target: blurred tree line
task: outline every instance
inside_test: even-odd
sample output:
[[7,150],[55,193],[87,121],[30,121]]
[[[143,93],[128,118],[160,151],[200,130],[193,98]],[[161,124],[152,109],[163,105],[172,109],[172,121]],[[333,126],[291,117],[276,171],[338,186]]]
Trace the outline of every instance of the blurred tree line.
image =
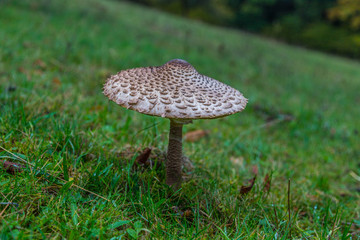
[[360,0],[131,0],[134,2],[157,8],[187,17],[201,20],[213,24],[234,27],[276,38],[295,44],[360,59]]

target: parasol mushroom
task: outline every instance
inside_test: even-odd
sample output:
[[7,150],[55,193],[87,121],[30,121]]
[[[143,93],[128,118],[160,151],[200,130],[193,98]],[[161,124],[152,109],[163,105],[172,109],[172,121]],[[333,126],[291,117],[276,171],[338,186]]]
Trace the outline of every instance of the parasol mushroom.
[[166,118],[170,119],[170,128],[166,167],[166,183],[172,186],[176,189],[180,186],[182,177],[181,171],[182,163],[182,128],[184,124],[190,123],[194,120],[199,119],[210,119],[224,117],[242,111],[245,107],[247,103],[247,99],[237,90],[227,85],[209,77],[199,74],[192,65],[185,61],[180,59],[174,59],[161,66],[155,67],[146,67],[124,70],[108,78],[104,86],[103,93],[111,100],[117,104],[144,114]]

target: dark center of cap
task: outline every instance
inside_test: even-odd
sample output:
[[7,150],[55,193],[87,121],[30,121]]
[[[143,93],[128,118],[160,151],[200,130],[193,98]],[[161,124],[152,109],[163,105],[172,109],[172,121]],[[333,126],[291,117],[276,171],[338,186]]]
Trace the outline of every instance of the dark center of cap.
[[174,59],[167,62],[167,63],[163,65],[164,68],[170,70],[180,70],[185,73],[188,72],[192,72],[196,71],[193,66],[186,61],[181,59]]
[[179,65],[177,64],[182,65],[189,65],[191,66],[191,64],[190,64],[186,61],[181,59],[174,59],[169,61],[165,64]]

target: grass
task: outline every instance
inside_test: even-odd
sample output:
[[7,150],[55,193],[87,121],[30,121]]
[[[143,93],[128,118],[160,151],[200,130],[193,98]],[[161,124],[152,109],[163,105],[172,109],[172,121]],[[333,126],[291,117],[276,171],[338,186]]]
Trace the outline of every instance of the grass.
[[[360,229],[359,167],[360,149],[360,97],[360,63],[293,47],[236,31],[209,26],[124,2],[108,1],[46,1],[15,0],[0,2],[0,159],[26,165],[24,171],[11,174],[0,168],[0,239],[50,238],[55,239],[134,239],[139,238],[176,239],[359,239]],[[165,185],[164,160],[167,144],[168,120],[144,115],[118,107],[103,96],[101,88],[108,75],[127,68],[151,65],[161,65],[172,58],[183,58],[191,63],[202,73],[224,82],[242,91],[250,101],[244,112],[222,119],[197,121],[185,127],[185,132],[202,129],[210,131],[209,135],[195,142],[184,142],[184,152],[193,162],[196,168],[184,172],[185,181],[180,191],[174,192]],[[150,157],[155,166],[146,168],[135,164],[135,159],[146,146],[154,148]],[[255,185],[247,195],[240,195],[240,188],[257,173]],[[267,175],[272,177],[270,190],[266,191],[264,180]],[[290,200],[288,204],[288,179],[291,179]]]

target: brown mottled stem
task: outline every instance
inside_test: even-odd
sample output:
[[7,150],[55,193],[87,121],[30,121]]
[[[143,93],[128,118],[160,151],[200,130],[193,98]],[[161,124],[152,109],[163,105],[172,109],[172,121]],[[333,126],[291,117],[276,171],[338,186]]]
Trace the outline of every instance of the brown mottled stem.
[[166,169],[166,184],[173,186],[174,189],[178,189],[181,185],[182,173],[182,131],[183,123],[172,120],[170,120],[170,127],[169,140],[167,156]]

